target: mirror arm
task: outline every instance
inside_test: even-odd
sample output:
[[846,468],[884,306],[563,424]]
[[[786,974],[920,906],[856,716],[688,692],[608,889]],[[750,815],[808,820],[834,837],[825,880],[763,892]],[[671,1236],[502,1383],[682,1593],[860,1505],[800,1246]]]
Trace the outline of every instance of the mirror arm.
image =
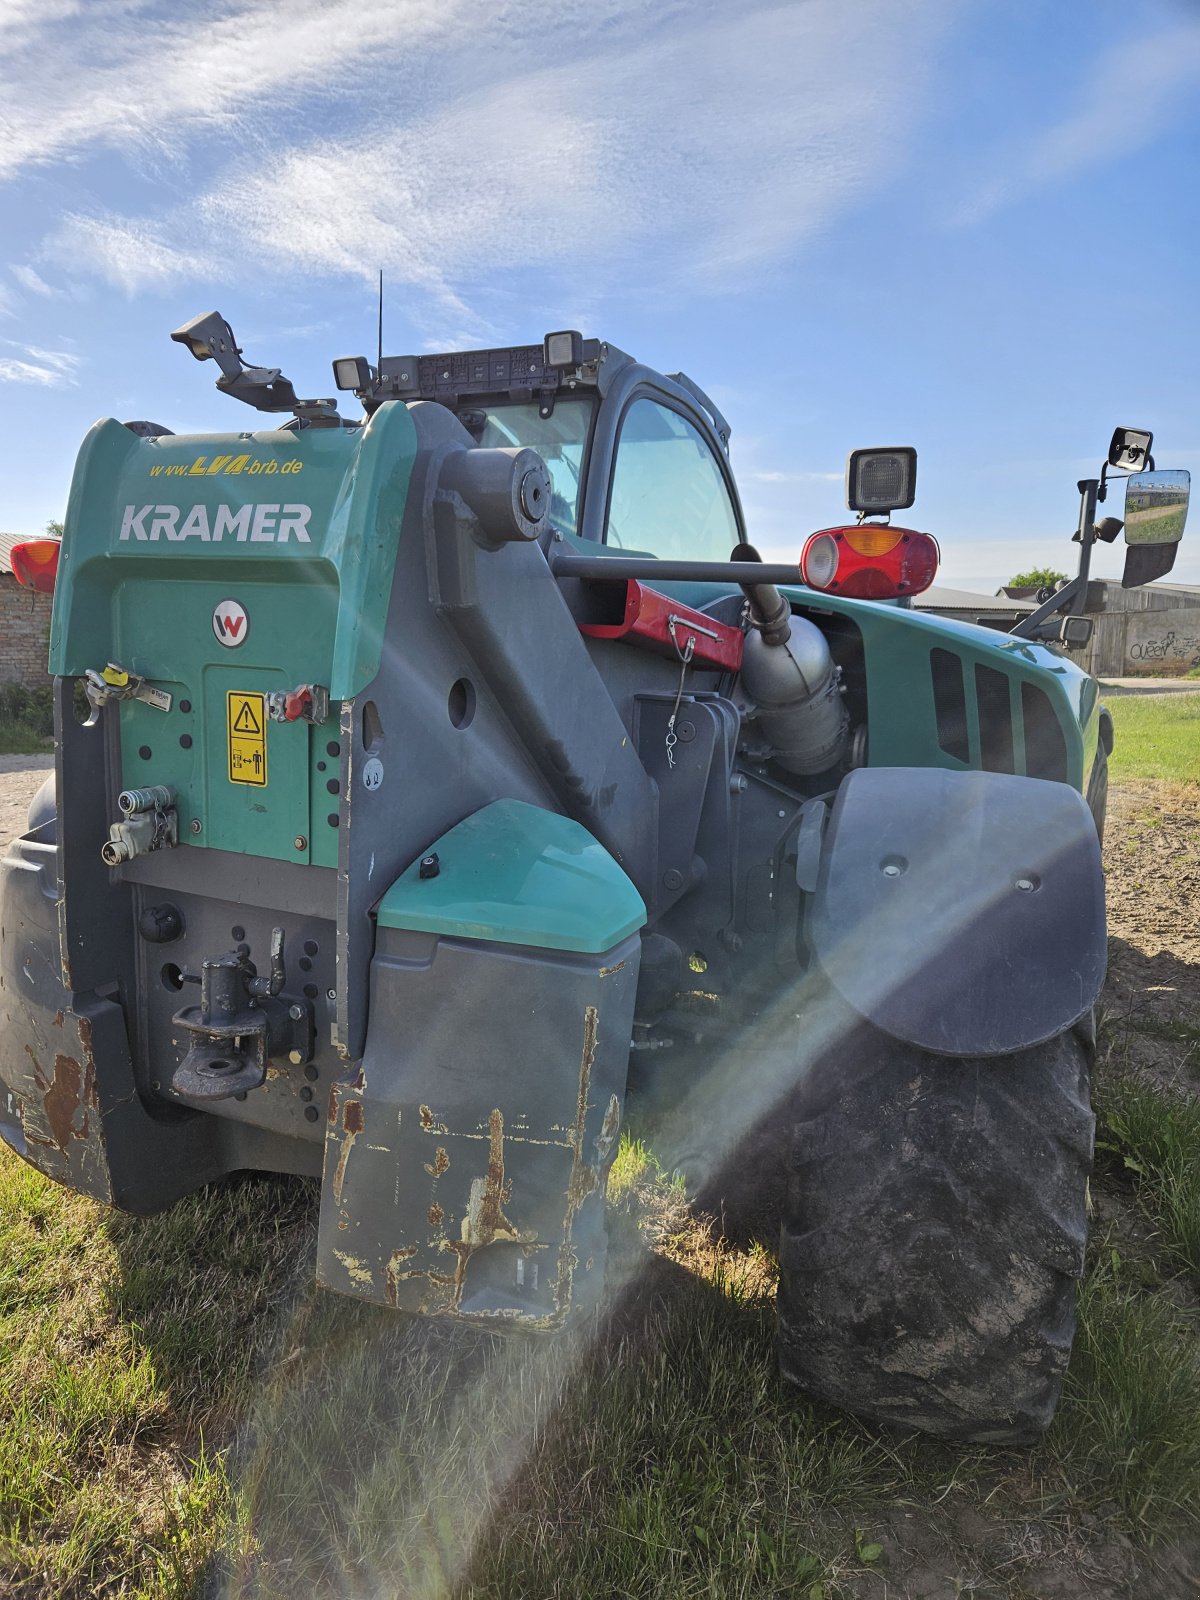
[[1069,614],[1077,614],[1082,611],[1085,598],[1092,553],[1095,542],[1095,513],[1101,485],[1095,480],[1081,480],[1078,484],[1080,495],[1080,507],[1078,529],[1081,547],[1078,573],[1075,581],[1080,591],[1073,596],[1074,603]]
[[1087,590],[1087,579],[1085,574],[1071,579],[1048,600],[1009,630],[1010,635],[1033,640],[1058,636],[1058,628],[1049,621],[1059,613],[1074,614],[1082,610]]
[[1028,616],[1020,620],[1010,631],[1010,635],[1030,639],[1057,637],[1057,628],[1046,629],[1045,625],[1057,614],[1076,615],[1083,611],[1086,600],[1092,550],[1095,540],[1095,515],[1100,486],[1099,480],[1081,480],[1078,484],[1080,499],[1078,534],[1081,548],[1078,573]]

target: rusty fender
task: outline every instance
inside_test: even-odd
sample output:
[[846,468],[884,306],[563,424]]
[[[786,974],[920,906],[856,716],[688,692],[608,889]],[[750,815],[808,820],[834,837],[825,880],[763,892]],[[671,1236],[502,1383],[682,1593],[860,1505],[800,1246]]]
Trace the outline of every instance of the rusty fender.
[[[604,1196],[621,1123],[636,956],[632,959],[593,961],[587,998],[558,1024],[567,1000],[537,1010],[532,1033],[526,1008],[506,1005],[475,1038],[475,1052],[446,1040],[448,1059],[421,1064],[416,1049],[369,1051],[357,1073],[334,1085],[330,1095],[318,1257],[318,1279],[325,1286],[417,1314],[549,1328],[560,1326],[597,1299],[605,1260]],[[614,1017],[596,1000],[612,992]]]

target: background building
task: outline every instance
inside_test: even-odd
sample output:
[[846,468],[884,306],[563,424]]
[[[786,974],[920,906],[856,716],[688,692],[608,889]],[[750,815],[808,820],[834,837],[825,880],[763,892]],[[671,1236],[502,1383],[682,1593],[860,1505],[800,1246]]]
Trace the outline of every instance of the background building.
[[18,683],[29,688],[43,687],[50,682],[47,672],[48,647],[52,596],[35,592],[19,584],[11,571],[10,551],[14,545],[27,541],[31,536],[0,533],[0,683]]
[[1200,586],[1156,582],[1141,588],[1123,590],[1118,582],[1105,580],[1094,587],[1103,589],[1104,609],[1094,612],[1095,626],[1090,646],[1079,655],[1083,665],[1098,676],[1133,676],[1140,675],[1181,676],[1200,665]]
[[[1093,580],[1089,582],[1086,614],[1094,619],[1093,639],[1085,649],[1070,651],[1071,658],[1098,677],[1181,676],[1200,666],[1200,586],[1159,582],[1125,591],[1117,580]],[[1036,596],[1002,590],[994,597],[934,586],[914,600],[915,608],[1006,631],[1036,607]]]

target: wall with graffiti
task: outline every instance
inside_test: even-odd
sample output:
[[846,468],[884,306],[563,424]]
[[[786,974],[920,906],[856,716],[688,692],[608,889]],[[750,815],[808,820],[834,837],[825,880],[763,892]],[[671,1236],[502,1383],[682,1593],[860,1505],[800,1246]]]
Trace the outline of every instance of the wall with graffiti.
[[1127,675],[1150,674],[1185,674],[1193,668],[1200,667],[1200,608],[1131,612],[1125,615],[1124,671]]

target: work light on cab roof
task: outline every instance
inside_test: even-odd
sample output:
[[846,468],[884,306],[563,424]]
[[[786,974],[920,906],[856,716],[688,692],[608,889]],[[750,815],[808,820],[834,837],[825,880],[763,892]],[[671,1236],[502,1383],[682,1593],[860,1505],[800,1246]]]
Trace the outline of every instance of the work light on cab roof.
[[[916,451],[911,446],[853,450],[847,459],[846,498],[849,508],[860,513],[857,524],[826,528],[812,534],[804,544],[800,559],[801,576],[809,587],[854,598],[873,599],[899,598],[923,592],[934,581],[941,554],[936,540],[928,534],[890,524],[890,512],[910,507],[915,499]],[[883,521],[867,521],[867,517],[882,517]]]

